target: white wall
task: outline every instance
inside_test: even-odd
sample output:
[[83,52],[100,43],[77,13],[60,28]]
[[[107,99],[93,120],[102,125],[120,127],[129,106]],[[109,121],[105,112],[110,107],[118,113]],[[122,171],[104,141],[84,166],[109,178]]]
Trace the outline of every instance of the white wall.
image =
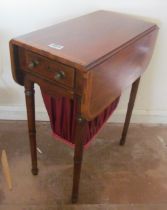
[[[158,23],[160,27],[160,31],[155,50],[152,60],[147,71],[142,78],[133,116],[133,122],[167,123],[167,69],[166,65],[167,43],[166,39],[167,35],[167,0],[128,0],[124,1],[120,0],[69,0],[71,1],[63,0],[60,1],[56,0],[6,0],[0,2],[0,119],[26,119],[25,110],[25,106],[23,88],[14,83],[11,74],[10,60],[9,56],[8,41],[12,38],[43,27],[50,25],[100,9],[111,10],[129,14],[132,14]],[[111,120],[114,121],[122,121],[124,116],[128,99],[129,89],[123,95],[120,103],[118,109]],[[46,114],[38,88],[36,92],[37,118],[40,119],[48,119]]]

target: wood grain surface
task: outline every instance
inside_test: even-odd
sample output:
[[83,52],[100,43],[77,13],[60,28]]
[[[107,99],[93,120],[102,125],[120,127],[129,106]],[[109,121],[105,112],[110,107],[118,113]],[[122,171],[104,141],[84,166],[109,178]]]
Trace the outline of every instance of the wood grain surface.
[[[95,118],[99,114],[108,106],[129,86],[138,78],[143,74],[151,58],[156,38],[158,27],[153,23],[146,22],[138,19],[131,16],[108,11],[99,11],[86,15],[45,28],[19,37],[14,39],[10,42],[13,76],[16,82],[23,85],[25,73],[40,85],[44,86],[46,91],[48,85],[49,93],[53,93],[52,86],[58,96],[67,95],[72,98],[78,95],[81,97],[81,115],[88,120]],[[60,72],[64,72],[65,77],[55,81],[55,75]],[[36,60],[40,63],[31,70],[28,65]],[[50,44],[60,45],[63,49],[56,49],[49,47]],[[51,70],[48,70],[49,65]]]

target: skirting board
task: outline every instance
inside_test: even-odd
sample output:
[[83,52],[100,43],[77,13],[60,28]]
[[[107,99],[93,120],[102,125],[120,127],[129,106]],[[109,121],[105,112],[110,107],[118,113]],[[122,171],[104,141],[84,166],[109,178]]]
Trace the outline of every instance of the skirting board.
[[[144,123],[163,124],[167,124],[167,112],[166,110],[162,111],[152,111],[138,110],[134,109],[132,116],[131,122],[134,123]],[[27,119],[26,112],[26,108],[23,106],[0,106],[0,120],[25,120]],[[120,123],[124,122],[126,111],[127,110],[117,110],[108,121],[109,122],[116,122]],[[46,111],[45,108],[41,107],[36,107],[36,120],[41,121],[48,121],[49,119]]]

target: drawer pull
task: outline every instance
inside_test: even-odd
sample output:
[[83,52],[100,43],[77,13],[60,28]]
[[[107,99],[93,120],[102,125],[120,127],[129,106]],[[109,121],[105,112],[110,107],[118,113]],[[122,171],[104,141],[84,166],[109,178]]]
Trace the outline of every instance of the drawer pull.
[[56,73],[54,77],[55,80],[60,80],[65,78],[65,74],[64,71],[60,71],[56,72]]
[[28,65],[29,68],[32,69],[38,65],[39,63],[39,61],[37,60],[33,60],[35,61],[31,61]]

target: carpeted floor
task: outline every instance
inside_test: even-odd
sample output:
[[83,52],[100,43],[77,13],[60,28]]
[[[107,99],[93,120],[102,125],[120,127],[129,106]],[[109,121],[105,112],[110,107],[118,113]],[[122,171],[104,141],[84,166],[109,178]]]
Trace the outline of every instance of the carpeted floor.
[[43,154],[38,153],[39,170],[39,175],[34,177],[31,173],[30,156],[27,131],[27,124],[23,121],[0,121],[0,153],[4,148],[7,153],[9,161],[13,183],[13,190],[9,191],[0,166],[0,210],[61,210],[81,210],[85,209],[98,210],[167,210],[167,126],[161,125],[153,125],[131,124],[128,135],[126,145],[122,147],[118,145],[122,128],[122,124],[107,124],[90,146],[84,153],[82,172],[80,187],[80,197],[77,205],[71,205],[70,202],[72,182],[73,160],[73,149],[53,139],[51,135],[50,126],[48,122],[37,122],[37,138],[38,146]]

